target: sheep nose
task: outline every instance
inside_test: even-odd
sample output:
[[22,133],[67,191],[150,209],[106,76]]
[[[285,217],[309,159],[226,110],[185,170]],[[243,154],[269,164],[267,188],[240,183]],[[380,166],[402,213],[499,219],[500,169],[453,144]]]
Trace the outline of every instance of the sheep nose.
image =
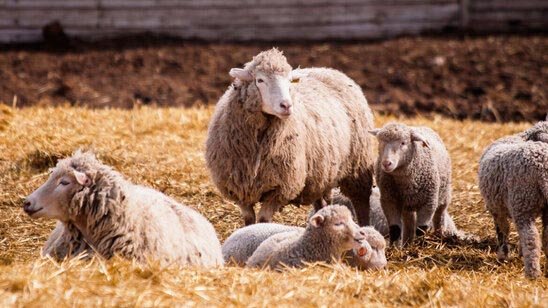
[[280,107],[283,111],[288,112],[289,112],[292,106],[291,102],[288,100],[284,100],[280,103]]
[[23,207],[24,211],[28,213],[31,212],[32,212],[31,207],[32,204],[30,200],[26,199],[25,199],[23,203]]
[[388,168],[391,167],[392,163],[391,161],[383,161],[382,164],[384,168]]

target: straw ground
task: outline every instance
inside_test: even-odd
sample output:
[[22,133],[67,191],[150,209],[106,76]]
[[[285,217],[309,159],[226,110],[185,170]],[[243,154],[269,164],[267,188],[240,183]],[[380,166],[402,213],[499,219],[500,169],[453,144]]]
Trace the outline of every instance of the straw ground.
[[[203,156],[207,124],[213,108],[176,109],[144,108],[129,110],[92,110],[68,107],[11,109],[4,106],[0,112],[0,306],[40,306],[46,304],[53,306],[167,306],[178,304],[205,306],[257,306],[278,305],[323,306],[375,304],[387,306],[414,305],[434,306],[445,305],[474,306],[548,306],[548,278],[532,281],[523,278],[522,261],[517,257],[503,265],[495,261],[493,225],[481,199],[477,185],[477,162],[484,147],[498,137],[525,129],[530,123],[492,124],[470,121],[461,122],[441,117],[397,119],[409,124],[430,126],[440,133],[447,145],[453,160],[454,199],[450,209],[458,226],[481,237],[481,243],[457,247],[428,236],[412,247],[388,252],[389,264],[386,270],[375,272],[361,272],[342,265],[317,264],[305,269],[288,270],[281,273],[232,267],[211,270],[162,268],[152,262],[147,266],[140,266],[124,260],[69,261],[59,264],[38,258],[40,249],[54,225],[53,221],[31,220],[21,211],[21,199],[47,179],[48,170],[59,159],[79,148],[94,150],[103,161],[112,165],[134,182],[151,186],[195,208],[211,220],[222,240],[242,224],[237,207],[221,198],[209,180]],[[288,206],[274,217],[276,222],[304,226],[308,208]],[[376,121],[377,127],[396,118],[380,116]],[[516,241],[515,231],[511,240]]]

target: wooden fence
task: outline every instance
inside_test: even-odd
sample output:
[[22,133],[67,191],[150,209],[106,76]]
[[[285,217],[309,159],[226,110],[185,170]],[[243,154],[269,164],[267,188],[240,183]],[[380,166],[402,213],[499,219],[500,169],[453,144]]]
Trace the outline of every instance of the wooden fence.
[[147,32],[172,35],[189,39],[250,41],[248,40],[284,40],[365,39],[382,38],[410,34],[441,31],[448,28],[479,32],[545,29],[548,25],[548,0],[303,0],[107,0],[0,0],[0,42],[20,42],[41,40],[41,28],[50,22],[59,21],[68,35],[92,38]]

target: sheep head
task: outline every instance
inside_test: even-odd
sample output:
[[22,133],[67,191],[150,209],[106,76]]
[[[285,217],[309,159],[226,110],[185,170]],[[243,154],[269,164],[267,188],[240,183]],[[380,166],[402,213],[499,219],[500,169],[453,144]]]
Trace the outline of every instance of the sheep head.
[[82,166],[86,166],[91,163],[95,164],[99,164],[94,155],[90,153],[83,153],[78,151],[71,157],[59,161],[54,169],[53,168],[47,181],[27,197],[24,202],[24,211],[32,218],[38,218],[42,217],[66,221],[70,220],[77,210],[71,208],[71,204],[73,199],[76,194],[92,186],[95,172],[91,170],[87,170]]
[[309,229],[313,231],[313,232],[317,230],[321,232],[322,236],[332,243],[342,248],[344,251],[360,247],[365,238],[361,232],[359,226],[353,221],[351,213],[347,207],[339,205],[331,205],[321,209],[312,216],[309,220]]
[[403,124],[395,123],[388,123],[381,129],[375,129],[368,132],[377,137],[379,144],[379,159],[381,160],[380,164],[383,171],[388,173],[392,172],[398,168],[406,165],[411,160],[416,146],[430,147],[428,141],[418,132]]
[[260,105],[260,110],[267,114],[273,115],[281,119],[286,119],[293,113],[293,102],[290,93],[290,85],[299,78],[292,76],[292,69],[282,52],[275,48],[262,52],[255,56],[252,61],[246,64],[244,68],[232,68],[228,74],[244,85],[259,92]]

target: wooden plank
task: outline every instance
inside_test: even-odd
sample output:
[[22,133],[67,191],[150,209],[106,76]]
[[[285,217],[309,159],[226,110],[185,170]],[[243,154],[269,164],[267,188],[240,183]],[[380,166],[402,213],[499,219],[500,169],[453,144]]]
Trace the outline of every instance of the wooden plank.
[[10,12],[4,10],[0,10],[0,27],[5,27],[5,28],[9,27],[13,27],[17,25],[15,19]]
[[162,28],[183,26],[232,25],[249,25],[262,26],[279,24],[300,26],[305,25],[319,25],[339,23],[373,22],[377,23],[392,22],[421,21],[450,21],[457,20],[459,15],[458,5],[454,4],[439,6],[427,5],[392,8],[384,6],[372,6],[353,8],[336,7],[308,9],[302,9],[298,10],[289,8],[272,9],[256,8],[245,10],[169,10],[110,10],[102,12],[99,22],[100,27],[121,27],[125,28],[138,27]]
[[[291,26],[285,26],[281,25],[266,27],[257,27],[250,25],[245,25],[226,27],[191,27],[185,28],[181,27],[151,31],[146,28],[131,28],[127,29],[119,28],[102,28],[100,33],[117,33],[124,34],[148,32],[169,34],[189,39],[196,38],[208,40],[264,41],[279,40],[345,39],[365,39],[386,37],[390,37],[405,34],[416,34],[426,31],[439,30],[448,25],[446,22],[420,22],[418,23],[395,23],[379,25],[372,23],[313,26],[304,26],[297,29]],[[66,31],[69,33],[86,35],[87,28],[79,31]]]
[[19,26],[28,28],[31,27],[36,27],[40,28],[50,22],[54,21],[58,21],[65,27],[74,27],[72,26],[80,27],[85,26],[94,28],[97,27],[99,18],[99,12],[94,10],[11,10],[10,14],[16,21]]
[[41,40],[42,34],[40,29],[0,29],[0,43],[12,43],[31,42],[35,42]]
[[56,8],[61,9],[84,8],[97,8],[98,6],[99,0],[5,0],[5,7],[9,9],[24,8]]
[[531,10],[527,11],[493,11],[487,12],[475,13],[471,15],[471,23],[475,22],[494,21],[508,22],[509,21],[520,20],[526,22],[530,20],[536,20],[540,21],[544,20],[548,23],[548,10]]
[[535,10],[539,9],[548,8],[548,1],[544,0],[518,0],[520,1],[512,0],[486,0],[482,1],[471,1],[470,5],[470,9],[474,11],[499,10]]

